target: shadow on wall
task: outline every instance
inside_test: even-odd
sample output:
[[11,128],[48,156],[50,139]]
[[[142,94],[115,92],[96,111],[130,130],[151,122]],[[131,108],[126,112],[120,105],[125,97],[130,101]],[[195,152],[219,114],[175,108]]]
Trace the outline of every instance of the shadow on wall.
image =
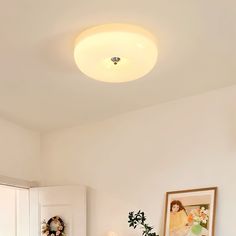
[[[128,226],[128,213],[131,211],[136,211],[140,209],[144,211],[148,218],[150,225],[154,226],[156,232],[161,235],[164,231],[163,224],[164,226],[165,195],[163,192],[162,198],[161,205],[158,200],[155,204],[150,194],[150,201],[144,201],[139,203],[140,200],[130,198],[130,196],[122,195],[118,194],[95,189],[87,186],[87,236],[97,235],[102,236],[107,236],[109,232],[114,232],[119,236],[123,236],[127,235],[130,236],[137,235],[137,232]],[[162,206],[161,208],[158,208],[158,204]],[[148,199],[148,195],[146,199]]]

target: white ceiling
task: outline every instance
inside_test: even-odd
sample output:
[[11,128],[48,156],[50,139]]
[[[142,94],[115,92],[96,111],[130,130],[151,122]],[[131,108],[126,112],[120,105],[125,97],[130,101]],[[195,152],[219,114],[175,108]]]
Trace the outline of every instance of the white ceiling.
[[[236,0],[231,0],[172,0],[149,0],[145,1],[129,0],[43,0],[39,1],[25,0],[1,0],[0,15],[0,116],[30,128],[42,131],[71,126],[102,119],[121,113],[162,102],[200,93],[210,90],[236,84]],[[99,24],[116,22],[136,24],[144,27],[152,32],[158,38],[159,60],[154,70],[144,78],[136,81],[122,84],[109,84],[88,79],[77,69],[73,60],[73,42],[78,33],[85,28]]]

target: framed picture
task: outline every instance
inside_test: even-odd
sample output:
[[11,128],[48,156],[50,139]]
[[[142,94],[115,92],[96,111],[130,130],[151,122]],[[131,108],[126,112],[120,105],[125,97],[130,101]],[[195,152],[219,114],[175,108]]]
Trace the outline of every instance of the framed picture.
[[210,187],[212,188],[194,189],[188,190],[167,192],[166,195],[165,219],[164,230],[164,236],[214,236],[214,227],[215,217],[216,201],[217,187]]

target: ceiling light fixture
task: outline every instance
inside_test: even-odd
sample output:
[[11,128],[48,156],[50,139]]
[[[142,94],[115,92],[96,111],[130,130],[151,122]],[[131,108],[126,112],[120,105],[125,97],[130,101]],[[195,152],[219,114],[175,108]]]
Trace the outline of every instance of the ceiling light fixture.
[[142,77],[151,71],[156,63],[158,53],[156,41],[152,34],[138,26],[123,24],[108,24],[104,25],[98,26],[86,30],[81,33],[76,40],[74,51],[75,62],[80,70],[89,77],[101,81],[115,83],[131,81]]

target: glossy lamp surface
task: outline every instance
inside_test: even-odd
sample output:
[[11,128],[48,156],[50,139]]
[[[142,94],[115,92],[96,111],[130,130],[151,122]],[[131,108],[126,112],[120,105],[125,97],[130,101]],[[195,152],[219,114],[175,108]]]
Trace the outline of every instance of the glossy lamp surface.
[[144,76],[150,72],[156,64],[158,53],[156,41],[152,34],[139,26],[123,24],[107,24],[90,28],[84,31],[77,37],[74,50],[74,55],[75,61],[79,69],[87,76],[96,80],[113,83],[127,82],[133,80],[135,80]]

